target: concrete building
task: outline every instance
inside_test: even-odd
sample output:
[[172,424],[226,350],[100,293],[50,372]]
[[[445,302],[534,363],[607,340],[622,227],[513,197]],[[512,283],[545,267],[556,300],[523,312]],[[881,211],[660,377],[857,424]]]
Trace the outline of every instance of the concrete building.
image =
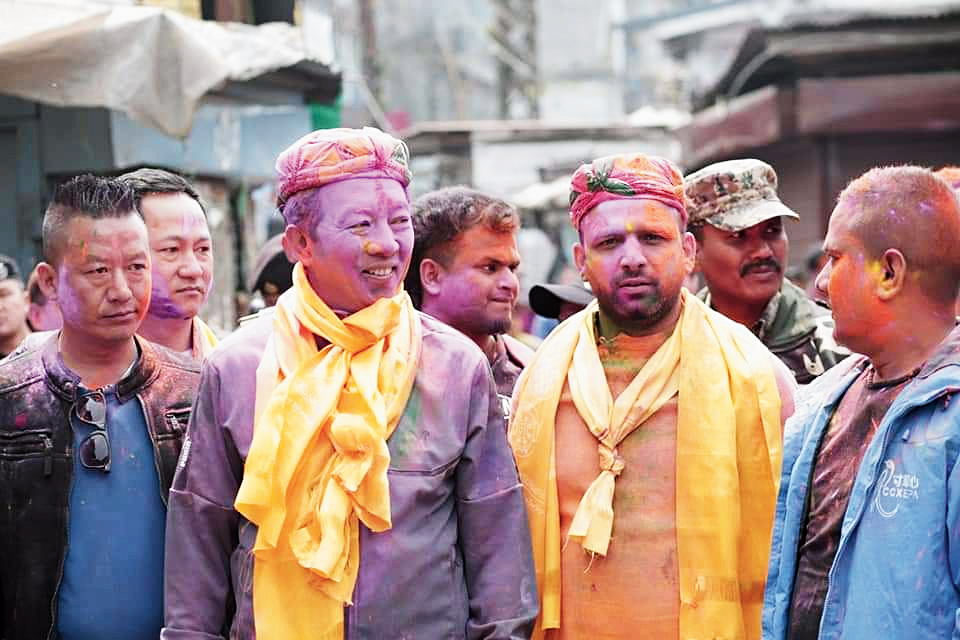
[[850,180],[877,165],[910,163],[935,168],[960,161],[960,11],[929,11],[911,17],[853,13],[833,14],[821,13],[784,27],[753,30],[720,81],[699,99],[703,105],[680,131],[683,162],[690,171],[712,162],[737,157],[756,157],[773,165],[779,174],[781,199],[799,213],[802,219],[789,227],[795,265],[806,247],[821,241],[837,195]]

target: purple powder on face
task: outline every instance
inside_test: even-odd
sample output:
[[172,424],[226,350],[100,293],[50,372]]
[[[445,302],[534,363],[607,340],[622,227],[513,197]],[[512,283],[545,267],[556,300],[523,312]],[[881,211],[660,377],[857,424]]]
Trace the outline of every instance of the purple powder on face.
[[[189,317],[167,294],[165,288],[161,289],[156,284],[152,288],[150,304],[148,314],[153,317],[161,319],[183,319]],[[155,276],[154,283],[160,279]]]

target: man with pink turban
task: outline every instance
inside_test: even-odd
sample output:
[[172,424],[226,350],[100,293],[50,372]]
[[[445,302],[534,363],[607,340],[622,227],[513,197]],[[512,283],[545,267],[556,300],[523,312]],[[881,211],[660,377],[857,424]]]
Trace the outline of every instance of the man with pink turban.
[[523,497],[506,438],[494,381],[484,353],[462,334],[415,310],[402,285],[412,255],[413,235],[407,187],[410,180],[406,145],[376,128],[318,130],[297,141],[278,157],[279,205],[287,223],[283,246],[295,260],[292,288],[227,339],[207,358],[187,438],[170,494],[166,544],[165,640],[258,637],[262,640],[412,638],[528,638],[538,609]]
[[792,411],[792,375],[746,328],[709,309],[681,285],[694,264],[695,240],[685,229],[687,218],[682,175],[669,161],[637,153],[602,158],[580,167],[573,176],[570,215],[581,242],[574,247],[575,263],[597,299],[559,325],[547,338],[517,382],[509,434],[526,499],[541,608],[533,638],[624,638],[637,639],[704,638],[759,639],[760,615],[779,474],[782,423]]

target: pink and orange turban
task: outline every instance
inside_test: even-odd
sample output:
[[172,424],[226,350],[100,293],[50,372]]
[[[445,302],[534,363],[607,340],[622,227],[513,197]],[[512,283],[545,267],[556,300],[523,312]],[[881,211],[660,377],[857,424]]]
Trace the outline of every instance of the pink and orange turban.
[[365,127],[361,129],[338,128],[317,130],[300,138],[278,156],[275,167],[279,179],[278,192],[278,204],[282,205],[295,193],[346,179],[356,178],[383,177],[395,179],[406,187],[411,180],[408,149],[402,141],[375,128]]
[[662,158],[637,153],[604,157],[580,166],[571,179],[570,214],[572,225],[578,229],[585,214],[600,203],[608,200],[638,198],[657,200],[676,209],[680,213],[682,225],[686,225],[687,215],[682,174],[674,164]]

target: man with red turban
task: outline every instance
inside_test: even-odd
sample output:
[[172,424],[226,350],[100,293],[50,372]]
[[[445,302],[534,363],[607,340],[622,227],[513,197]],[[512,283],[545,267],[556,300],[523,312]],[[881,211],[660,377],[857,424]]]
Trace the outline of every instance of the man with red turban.
[[575,263],[597,299],[562,323],[549,335],[517,382],[509,434],[526,499],[542,610],[533,638],[574,639],[759,638],[761,606],[779,474],[782,422],[792,410],[792,375],[746,328],[711,310],[681,286],[694,264],[695,240],[685,229],[687,219],[682,174],[668,161],[639,153],[598,159],[579,168],[573,176],[570,215],[581,242],[574,247]]

